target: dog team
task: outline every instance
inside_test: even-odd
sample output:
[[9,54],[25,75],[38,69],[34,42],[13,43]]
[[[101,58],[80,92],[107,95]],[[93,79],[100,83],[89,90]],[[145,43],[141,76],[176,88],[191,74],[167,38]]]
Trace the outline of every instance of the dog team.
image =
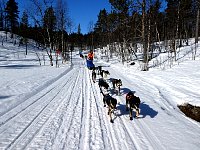
[[[102,66],[97,66],[99,67],[94,67],[92,70],[92,79],[95,84],[97,75],[100,75],[101,77],[99,80],[98,84],[100,89],[100,93],[103,95],[103,99],[104,107],[108,106],[108,114],[110,118],[110,122],[113,123],[114,123],[112,116],[112,113],[114,116],[114,110],[116,110],[117,100],[110,95],[110,88],[108,82],[108,75],[110,75],[109,71],[105,70],[102,70]],[[140,97],[135,96],[133,91],[130,91],[126,96],[126,111],[129,111],[130,120],[133,120],[133,115],[132,117],[133,111],[134,109],[136,113],[134,117],[134,118],[138,118],[139,114]],[[122,83],[121,79],[110,78],[109,80],[112,84],[114,92],[118,95],[120,95],[120,89],[122,85]]]

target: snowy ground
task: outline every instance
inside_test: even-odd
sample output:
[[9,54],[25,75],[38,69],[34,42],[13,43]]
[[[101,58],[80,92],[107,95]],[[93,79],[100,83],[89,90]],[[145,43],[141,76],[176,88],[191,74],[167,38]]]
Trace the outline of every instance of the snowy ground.
[[[117,110],[115,111],[114,124],[110,123],[107,113],[107,108],[103,107],[102,96],[99,91],[98,82],[93,83],[91,79],[91,71],[85,67],[85,61],[75,54],[73,56],[73,65],[71,68],[69,64],[62,65],[58,68],[46,66],[40,66],[36,59],[36,55],[30,51],[28,56],[25,57],[23,47],[14,47],[11,43],[0,47],[0,149],[47,149],[58,150],[62,149],[67,150],[77,149],[82,150],[150,150],[160,150],[164,149],[171,150],[198,150],[200,143],[200,124],[192,119],[188,118],[177,108],[177,104],[181,104],[187,102],[200,106],[200,61],[186,61],[181,63],[170,69],[163,70],[153,69],[147,72],[143,72],[135,70],[131,67],[127,67],[117,64],[109,64],[95,61],[95,64],[100,64],[104,66],[103,69],[108,70],[111,74],[109,78],[120,78],[123,83],[120,96],[113,94],[112,96],[118,100]],[[141,99],[141,109],[140,118],[130,121],[128,113],[125,110],[125,94],[130,90],[135,91],[137,96]]]

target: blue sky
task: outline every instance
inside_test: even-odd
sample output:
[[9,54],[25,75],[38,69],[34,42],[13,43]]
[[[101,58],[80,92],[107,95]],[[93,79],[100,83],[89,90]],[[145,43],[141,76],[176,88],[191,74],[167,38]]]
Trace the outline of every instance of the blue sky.
[[84,34],[88,32],[89,22],[91,22],[96,23],[98,14],[99,14],[100,10],[105,8],[109,13],[111,9],[111,5],[109,4],[109,0],[67,0],[69,12],[69,14],[73,21],[76,25],[77,27],[80,22],[81,28],[81,32]]
[[[81,32],[84,34],[88,32],[89,22],[91,22],[91,21],[95,24],[97,20],[97,17],[100,11],[100,10],[105,8],[109,13],[111,9],[111,6],[109,2],[109,0],[66,0],[67,2],[69,12],[69,16],[70,16],[72,20],[74,25],[75,25],[74,32],[77,32],[77,29],[79,22],[81,26]],[[18,4],[20,13],[24,12],[23,11],[23,7],[24,8],[28,5],[23,1],[25,0],[15,0]]]

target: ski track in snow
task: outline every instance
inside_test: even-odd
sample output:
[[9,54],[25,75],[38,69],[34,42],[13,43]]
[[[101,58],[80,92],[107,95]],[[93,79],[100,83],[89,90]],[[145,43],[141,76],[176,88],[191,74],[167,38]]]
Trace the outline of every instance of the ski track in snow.
[[[20,149],[21,148],[25,148],[30,139],[34,138],[34,137],[41,128],[50,117],[58,106],[59,106],[59,102],[63,99],[56,97],[60,97],[60,96],[63,92],[62,88],[68,84],[68,82],[64,82],[64,84],[56,83],[55,81],[55,85],[51,85],[38,93],[38,94],[34,95],[28,100],[21,104],[16,106],[17,114],[13,114],[14,109],[5,114],[9,117],[0,127],[0,131],[1,137],[0,135],[1,146],[5,145],[5,147],[1,147],[6,149],[11,148],[11,149],[15,147]],[[2,117],[6,118],[7,117],[1,116]],[[70,78],[67,80],[70,81]],[[3,136],[3,135],[7,135],[8,136]],[[62,81],[62,78],[61,80],[58,81]],[[60,92],[55,92],[58,91]]]

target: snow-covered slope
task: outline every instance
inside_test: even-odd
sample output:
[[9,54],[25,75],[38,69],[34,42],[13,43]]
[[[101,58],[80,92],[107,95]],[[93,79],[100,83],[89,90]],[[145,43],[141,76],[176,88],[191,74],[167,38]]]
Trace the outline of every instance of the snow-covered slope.
[[[98,79],[101,76],[97,76],[97,82],[93,83],[91,79],[91,71],[86,68],[84,59],[79,58],[79,55],[74,54],[72,60],[74,65],[63,64],[59,68],[47,66],[39,66],[35,53],[30,53],[25,57],[23,47],[14,47],[10,42],[0,47],[0,72],[1,76],[0,81],[0,149],[48,149],[57,150],[62,149],[69,150],[73,149],[88,150],[104,150],[131,150],[135,149],[142,150],[146,149],[159,150],[163,149],[198,150],[200,143],[200,124],[192,119],[188,118],[177,108],[177,104],[188,102],[199,105],[200,91],[199,87],[200,83],[200,61],[186,61],[170,69],[163,71],[153,69],[147,72],[143,72],[135,70],[131,67],[125,67],[119,64],[107,64],[94,60],[94,64],[101,64],[105,70],[109,70],[110,74],[109,78],[120,78],[123,83],[120,97],[112,92],[112,96],[118,100],[117,109],[115,112],[114,123],[110,123],[109,117],[107,114],[107,108],[103,106],[102,96],[98,86]],[[125,95],[130,90],[135,91],[137,96],[141,98],[141,110],[139,118],[130,121],[128,113],[125,109]]]

